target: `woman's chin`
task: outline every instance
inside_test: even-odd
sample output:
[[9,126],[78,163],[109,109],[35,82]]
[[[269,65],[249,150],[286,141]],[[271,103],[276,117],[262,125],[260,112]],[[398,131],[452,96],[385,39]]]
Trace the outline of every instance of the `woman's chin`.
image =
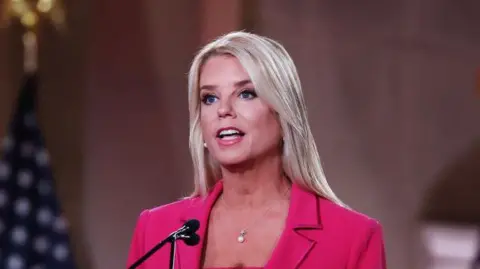
[[225,167],[232,166],[236,166],[240,165],[245,162],[246,162],[246,160],[241,158],[228,158],[230,159],[225,159],[217,161],[219,162],[221,166]]
[[218,163],[224,168],[231,171],[248,169],[253,164],[253,160],[248,158],[237,156],[236,157],[224,158],[220,160],[218,160]]

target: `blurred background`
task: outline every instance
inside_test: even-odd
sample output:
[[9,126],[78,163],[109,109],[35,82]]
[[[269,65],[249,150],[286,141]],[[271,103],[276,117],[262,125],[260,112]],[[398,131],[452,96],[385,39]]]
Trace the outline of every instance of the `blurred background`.
[[[77,266],[82,269],[125,268],[127,252],[135,223],[141,210],[176,200],[192,190],[192,174],[188,144],[187,71],[194,54],[205,43],[232,30],[247,30],[274,38],[286,46],[298,67],[308,105],[310,120],[328,180],[337,194],[353,208],[379,220],[383,225],[389,269],[452,268],[472,268],[479,251],[480,197],[480,0],[378,0],[356,1],[312,0],[227,0],[126,1],[63,1],[67,29],[60,33],[45,19],[38,29],[38,120],[50,158],[58,199],[68,220],[71,245]],[[6,137],[23,79],[22,27],[16,22],[0,29],[0,136]]]

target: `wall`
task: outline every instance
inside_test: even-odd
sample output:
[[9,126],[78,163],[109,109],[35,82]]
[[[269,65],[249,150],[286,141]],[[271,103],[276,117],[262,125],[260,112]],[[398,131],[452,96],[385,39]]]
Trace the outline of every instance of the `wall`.
[[[366,2],[310,1],[268,1],[262,1],[260,30],[283,42],[297,61],[308,101],[313,128],[330,182],[341,197],[354,207],[378,219],[384,224],[389,268],[411,268],[424,262],[419,258],[425,254],[419,241],[419,212],[423,205],[424,195],[442,175],[444,168],[467,154],[480,137],[478,96],[475,92],[475,71],[478,67],[480,56],[480,36],[474,25],[480,25],[480,17],[472,10],[479,10],[480,3],[472,1],[370,1]],[[473,186],[473,181],[458,179],[457,185],[461,183]],[[445,203],[457,203],[445,196]]]

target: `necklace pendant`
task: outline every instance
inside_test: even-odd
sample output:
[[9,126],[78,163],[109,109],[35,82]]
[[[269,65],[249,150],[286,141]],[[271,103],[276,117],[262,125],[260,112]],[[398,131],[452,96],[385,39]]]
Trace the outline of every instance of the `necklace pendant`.
[[240,243],[243,243],[245,240],[246,231],[244,230],[243,229],[240,233],[241,234],[237,237],[237,241]]

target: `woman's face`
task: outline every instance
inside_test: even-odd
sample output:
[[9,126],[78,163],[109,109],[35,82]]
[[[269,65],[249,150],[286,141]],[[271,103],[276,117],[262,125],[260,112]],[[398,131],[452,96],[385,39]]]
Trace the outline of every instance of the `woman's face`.
[[211,56],[202,66],[199,81],[201,106],[200,121],[203,136],[211,156],[223,166],[227,166],[247,164],[267,156],[281,155],[279,144],[281,140],[281,128],[275,112],[263,101],[257,95],[249,76],[240,63],[235,57],[227,55]]

